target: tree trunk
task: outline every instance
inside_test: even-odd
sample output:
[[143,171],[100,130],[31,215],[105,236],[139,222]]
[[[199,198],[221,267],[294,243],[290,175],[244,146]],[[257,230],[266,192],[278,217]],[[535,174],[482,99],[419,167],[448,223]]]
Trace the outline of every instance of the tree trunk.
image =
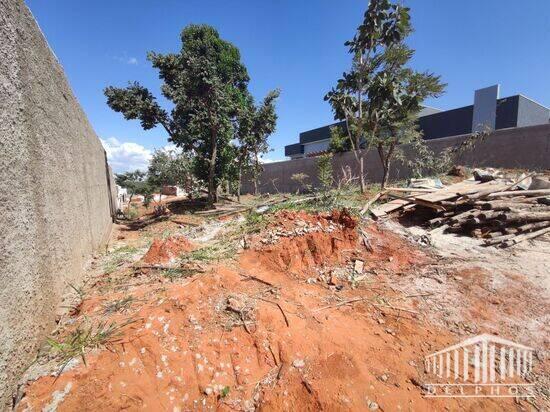
[[389,177],[390,161],[389,155],[386,159],[386,160],[383,165],[383,177],[381,187],[382,191],[386,186],[388,182]]
[[242,166],[241,162],[239,162],[238,173],[238,177],[237,196],[237,201],[239,202],[241,201],[241,197],[242,173]]
[[381,160],[383,169],[383,175],[381,185],[381,189],[385,189],[389,179],[389,174],[391,163],[392,158],[395,147],[395,143],[391,143],[386,153],[384,153],[384,149],[382,144],[378,144],[378,150],[379,156]]
[[212,204],[217,202],[217,189],[215,185],[215,171],[217,152],[217,140],[216,131],[213,129],[211,129],[211,157],[209,160],[208,190],[208,202]]
[[256,197],[258,194],[258,187],[259,167],[258,153],[256,150],[254,154],[255,156],[254,175],[254,193]]
[[366,191],[365,179],[364,166],[364,159],[362,155],[360,155],[360,189],[362,194],[364,194]]

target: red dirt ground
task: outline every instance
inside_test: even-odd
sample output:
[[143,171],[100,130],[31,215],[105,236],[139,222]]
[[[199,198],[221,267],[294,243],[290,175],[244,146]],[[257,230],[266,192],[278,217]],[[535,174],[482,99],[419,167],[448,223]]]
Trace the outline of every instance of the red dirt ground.
[[162,264],[171,263],[183,253],[191,251],[196,247],[183,236],[179,235],[169,237],[163,240],[159,239],[155,239],[148,251],[142,259],[144,263],[153,264]]
[[[480,410],[514,410],[520,407],[511,400],[497,402],[490,399],[425,399],[417,382],[424,381],[423,356],[457,341],[453,335],[432,326],[415,312],[415,298],[406,299],[394,290],[386,273],[399,273],[430,262],[431,258],[397,235],[372,226],[365,229],[372,251],[367,250],[355,228],[356,222],[346,214],[318,215],[283,212],[271,228],[295,228],[298,220],[326,228],[336,224],[336,230],[314,232],[292,237],[283,237],[274,244],[262,244],[260,235],[251,241],[253,247],[241,253],[236,265],[214,265],[203,273],[177,283],[153,282],[103,294],[92,291],[81,306],[81,314],[96,321],[105,320],[120,322],[130,317],[139,320],[124,329],[122,338],[105,350],[92,352],[87,357],[87,367],[82,364],[55,377],[43,377],[29,385],[17,410],[38,410],[57,401],[59,411],[90,410],[278,410],[383,410],[387,411]],[[324,281],[323,275],[358,259],[364,260],[367,279],[354,285],[342,279],[341,290]],[[135,299],[126,313],[104,314],[105,303],[130,295]],[[155,256],[163,256],[165,243],[155,245]],[[400,296],[399,309],[389,303]],[[363,300],[345,304],[353,298]]]

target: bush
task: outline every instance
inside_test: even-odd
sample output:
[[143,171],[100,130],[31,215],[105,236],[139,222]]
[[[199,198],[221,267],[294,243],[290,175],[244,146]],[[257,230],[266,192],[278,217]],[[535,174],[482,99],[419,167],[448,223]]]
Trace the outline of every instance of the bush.
[[306,183],[306,182],[309,178],[308,174],[302,173],[296,173],[291,176],[291,180],[296,182],[300,185],[297,191],[297,194],[301,192],[307,192],[311,191],[311,185]]
[[331,153],[327,153],[322,155],[317,158],[317,167],[318,179],[320,183],[320,188],[323,192],[327,192],[331,189],[333,182],[332,156]]

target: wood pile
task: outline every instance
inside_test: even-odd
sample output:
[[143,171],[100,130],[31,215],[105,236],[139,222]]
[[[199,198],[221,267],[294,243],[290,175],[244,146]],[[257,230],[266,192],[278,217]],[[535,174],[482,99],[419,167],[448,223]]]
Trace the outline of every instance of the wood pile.
[[261,213],[266,209],[279,203],[285,202],[289,199],[286,195],[281,198],[275,198],[258,205],[246,205],[225,197],[220,197],[221,199],[226,200],[226,203],[219,203],[213,204],[214,208],[195,212],[195,214],[207,217],[226,217],[230,216],[255,210]]
[[519,184],[529,179],[534,175],[528,175],[515,180],[500,178],[483,183],[470,179],[439,189],[389,188],[385,195],[394,199],[370,211],[377,219],[397,211],[419,211],[428,208],[436,211],[436,216],[428,221],[433,233],[440,232],[456,233],[484,239],[485,246],[493,246],[508,247],[524,241],[535,238],[550,232],[550,189],[523,190]]

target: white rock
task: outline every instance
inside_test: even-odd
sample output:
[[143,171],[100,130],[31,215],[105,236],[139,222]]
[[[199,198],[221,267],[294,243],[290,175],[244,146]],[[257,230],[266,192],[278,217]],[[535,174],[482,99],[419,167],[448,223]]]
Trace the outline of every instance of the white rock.
[[296,368],[303,368],[305,365],[305,363],[303,359],[295,359],[292,365]]

